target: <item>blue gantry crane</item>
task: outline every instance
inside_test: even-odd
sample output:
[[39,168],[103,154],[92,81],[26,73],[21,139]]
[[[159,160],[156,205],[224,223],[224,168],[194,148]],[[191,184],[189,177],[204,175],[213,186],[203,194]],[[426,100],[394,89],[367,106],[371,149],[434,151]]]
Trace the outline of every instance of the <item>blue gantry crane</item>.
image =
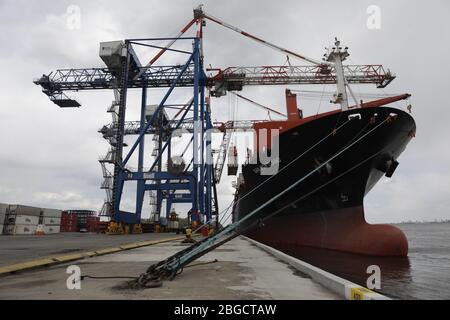
[[[114,164],[114,173],[106,178],[112,181],[111,207],[118,232],[122,225],[136,225],[140,223],[144,197],[146,191],[154,191],[157,195],[157,204],[160,209],[162,201],[167,201],[166,209],[175,203],[188,203],[192,206],[191,215],[192,220],[209,220],[219,211],[211,206],[218,201],[213,199],[215,184],[212,165],[211,136],[208,132],[212,127],[210,107],[205,96],[207,81],[200,54],[200,37],[174,38],[132,39],[101,44],[100,55],[108,68],[59,70],[36,81],[53,102],[62,108],[79,107],[80,103],[66,95],[67,91],[110,89],[117,91],[117,97],[108,111],[115,113],[115,121],[110,126],[106,126],[99,131],[111,138],[111,149],[101,162]],[[157,48],[186,55],[185,64],[174,66],[142,66],[134,50],[138,46]],[[172,159],[171,154],[173,133],[182,128],[186,129],[192,136],[192,166],[186,167],[182,159]],[[180,109],[181,117],[177,120],[170,120],[164,110],[168,99],[177,87],[193,87],[193,95],[189,102]],[[126,122],[125,117],[127,106],[127,92],[129,88],[138,88],[142,89],[141,102],[141,116],[138,124]],[[136,212],[127,212],[120,209],[124,182],[134,181],[137,187],[136,202]],[[159,142],[159,147],[149,170],[144,170],[145,138],[147,134],[157,135]],[[168,87],[167,92],[157,106],[147,106],[147,90],[152,87]],[[163,40],[191,41],[193,45],[192,51],[188,51],[159,47],[154,43]],[[136,139],[125,154],[124,136],[128,134],[138,134]],[[138,168],[134,170],[127,166],[130,159],[137,152]],[[168,169],[163,171],[163,155],[166,151],[168,155]],[[102,187],[109,188],[109,182],[105,181]]]

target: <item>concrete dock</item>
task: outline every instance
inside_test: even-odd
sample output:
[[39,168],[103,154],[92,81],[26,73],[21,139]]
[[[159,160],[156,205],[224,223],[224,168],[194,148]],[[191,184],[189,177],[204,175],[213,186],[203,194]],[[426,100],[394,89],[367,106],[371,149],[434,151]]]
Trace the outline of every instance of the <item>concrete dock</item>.
[[94,250],[118,246],[140,241],[156,240],[172,238],[178,236],[174,233],[152,233],[112,236],[108,236],[103,234],[87,233],[61,233],[57,234],[42,236],[12,236],[2,235],[0,238],[0,266],[31,260],[48,256],[76,253],[90,250]]
[[[194,262],[172,281],[165,281],[162,287],[142,290],[133,290],[123,285],[128,280],[120,279],[86,279],[81,282],[81,290],[68,290],[66,283],[69,276],[66,272],[68,266],[73,265],[80,267],[82,275],[109,277],[134,277],[145,271],[148,266],[186,247],[178,241],[173,241],[70,262],[53,266],[30,270],[0,277],[0,299],[164,299],[191,299],[195,300],[222,299],[241,300],[262,299],[341,299],[342,297],[317,283],[308,276],[256,246],[244,238],[237,238]],[[65,244],[53,237],[54,246],[46,247],[38,241],[34,244],[23,243],[23,247],[44,246],[50,255],[56,251],[67,250],[76,244],[76,249],[93,249],[93,245],[106,247],[114,245],[114,241],[122,243],[142,240],[147,237],[173,237],[173,234],[154,234],[152,235],[142,235],[137,239],[136,235],[122,236],[87,235],[96,238],[95,243],[85,240],[83,235],[72,235],[78,241],[64,239]],[[20,248],[19,241],[2,238],[0,251],[1,263],[17,262],[18,256],[10,256],[13,250],[7,248]],[[213,262],[216,258],[219,262],[197,265],[195,264]],[[30,251],[24,248],[24,252]]]

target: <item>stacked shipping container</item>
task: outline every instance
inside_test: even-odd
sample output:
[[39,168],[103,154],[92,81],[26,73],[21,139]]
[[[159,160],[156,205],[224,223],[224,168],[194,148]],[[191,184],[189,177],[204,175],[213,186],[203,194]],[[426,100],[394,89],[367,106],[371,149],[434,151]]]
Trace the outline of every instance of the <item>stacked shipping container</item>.
[[68,211],[63,211],[61,221],[61,232],[99,232],[99,218],[95,216],[96,212],[95,211],[81,210],[66,210]]
[[86,222],[86,228],[88,232],[97,233],[99,232],[99,217],[93,216],[88,216]]
[[61,216],[60,225],[60,232],[77,232],[77,215],[75,214],[70,213],[66,211],[63,211]]
[[55,209],[42,208],[20,205],[0,204],[0,234],[17,235],[35,235],[37,230],[43,230],[45,234],[53,234],[61,232],[101,232],[105,224],[100,223],[95,211],[81,210],[71,210],[63,211]]
[[0,203],[0,235],[3,234],[4,224],[6,217],[6,213],[9,206],[10,205],[6,204]]
[[10,235],[31,235],[35,234],[37,227],[40,222],[42,218],[42,212],[40,208],[33,207],[21,205],[9,205],[7,211],[5,220],[4,233]]
[[61,210],[44,208],[45,209],[42,209],[43,214],[43,218],[41,224],[45,225],[44,226],[44,233],[47,234],[53,234],[58,233],[60,232],[61,218],[62,212]]

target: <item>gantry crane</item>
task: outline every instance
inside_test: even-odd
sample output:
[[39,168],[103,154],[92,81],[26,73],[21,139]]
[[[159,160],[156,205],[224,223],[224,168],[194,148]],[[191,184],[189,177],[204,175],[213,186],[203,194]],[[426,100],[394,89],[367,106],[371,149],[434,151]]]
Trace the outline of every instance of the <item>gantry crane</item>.
[[[211,129],[224,132],[224,139],[231,130],[252,129],[252,122],[242,123],[234,122],[214,125],[211,121],[211,109],[207,92],[213,97],[222,97],[229,91],[241,91],[244,86],[322,84],[339,84],[335,101],[344,109],[349,106],[345,88],[352,84],[375,84],[383,89],[396,77],[379,65],[341,65],[347,54],[347,47],[343,51],[338,42],[325,59],[320,61],[306,57],[263,40],[206,13],[199,7],[194,10],[194,18],[173,38],[148,38],[102,43],[99,52],[107,67],[95,68],[59,69],[34,81],[55,104],[62,108],[74,108],[82,106],[77,100],[69,96],[69,92],[93,90],[112,90],[116,97],[107,110],[112,114],[113,122],[99,130],[110,143],[111,148],[101,161],[105,180],[101,187],[109,191],[104,211],[117,223],[127,225],[136,225],[140,223],[145,191],[156,192],[157,215],[160,214],[162,201],[166,200],[169,206],[174,203],[189,203],[192,207],[193,216],[202,221],[209,220],[219,212],[215,186],[220,178],[225,157],[223,151],[214,169],[213,166],[211,144]],[[277,50],[286,55],[304,60],[312,64],[304,66],[262,66],[215,68],[204,69],[203,44],[203,29],[206,19],[239,33],[246,37]],[[192,136],[190,143],[193,155],[189,166],[178,166],[179,171],[163,170],[163,154],[167,153],[169,164],[171,160],[172,133],[182,128]],[[193,88],[192,99],[180,109],[180,119],[169,119],[163,111],[170,106],[166,102],[175,89],[180,87]],[[140,121],[126,121],[127,91],[132,88],[142,90]],[[124,183],[134,181],[137,188],[136,212],[124,212],[120,208]],[[158,137],[155,158],[149,169],[144,169],[145,137],[148,133]],[[164,97],[156,107],[149,111],[147,104],[147,92],[148,88],[168,88]],[[185,63],[180,65],[155,65],[166,51],[186,56]],[[140,46],[161,49],[146,65],[142,65],[134,49]],[[173,49],[174,44],[182,41],[193,42],[192,51]],[[137,135],[136,140],[125,155],[124,135]],[[137,150],[138,156],[138,170],[130,168],[127,163]],[[198,27],[195,37],[183,37],[185,33],[194,25]],[[157,45],[160,41],[169,41],[164,47]],[[106,164],[113,164],[113,170],[106,169]],[[112,228],[119,230],[122,226],[116,225]],[[225,141],[225,151],[229,144]]]

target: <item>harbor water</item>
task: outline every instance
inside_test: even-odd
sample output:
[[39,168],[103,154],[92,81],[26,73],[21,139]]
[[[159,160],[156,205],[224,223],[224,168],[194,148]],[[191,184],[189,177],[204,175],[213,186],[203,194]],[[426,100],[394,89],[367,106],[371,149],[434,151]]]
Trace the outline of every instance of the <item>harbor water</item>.
[[381,271],[381,289],[375,290],[394,299],[450,299],[450,223],[407,223],[395,225],[405,232],[409,243],[409,253],[407,258],[384,258],[350,254],[328,250],[308,248],[276,247],[284,252],[325,270],[356,283],[366,287],[368,276],[367,267],[373,265],[379,266]]

